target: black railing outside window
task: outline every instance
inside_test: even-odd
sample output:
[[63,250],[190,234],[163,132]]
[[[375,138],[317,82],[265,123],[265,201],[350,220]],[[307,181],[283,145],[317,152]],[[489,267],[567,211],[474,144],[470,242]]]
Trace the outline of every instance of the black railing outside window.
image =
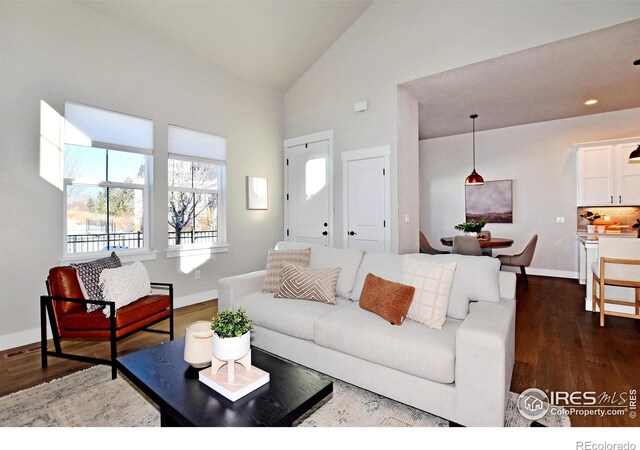
[[[80,253],[122,249],[141,248],[144,246],[144,236],[142,232],[129,232],[125,233],[111,233],[83,234],[67,235],[67,253]],[[181,231],[180,236],[181,244],[198,243],[216,242],[218,234],[217,230],[212,230],[208,231]],[[168,232],[169,245],[175,245],[176,237],[176,232]]]

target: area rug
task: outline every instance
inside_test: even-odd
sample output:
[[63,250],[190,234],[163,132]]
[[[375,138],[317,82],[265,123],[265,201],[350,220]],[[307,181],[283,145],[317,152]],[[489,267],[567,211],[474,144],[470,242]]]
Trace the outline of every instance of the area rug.
[[[0,398],[0,426],[7,427],[156,427],[160,425],[160,415],[157,406],[120,374],[116,380],[111,380],[109,366],[96,366],[28,389],[26,389]],[[448,421],[338,380],[334,380],[334,391],[331,397],[298,421],[298,426],[305,427],[448,427]],[[531,422],[520,415],[515,406],[517,394],[511,393],[508,405],[505,427],[529,427]],[[567,417],[563,421],[555,416],[542,418],[539,422],[545,426],[571,426]]]

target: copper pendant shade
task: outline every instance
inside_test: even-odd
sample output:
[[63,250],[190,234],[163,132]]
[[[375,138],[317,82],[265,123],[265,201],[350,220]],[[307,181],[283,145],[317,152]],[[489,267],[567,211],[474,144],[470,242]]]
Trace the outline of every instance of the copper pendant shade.
[[465,185],[480,185],[484,184],[484,180],[481,175],[476,172],[475,165],[475,119],[479,116],[476,114],[474,114],[469,117],[473,120],[473,169],[470,175],[465,179]]
[[637,148],[630,153],[629,158],[629,162],[636,163],[640,163],[640,143]]

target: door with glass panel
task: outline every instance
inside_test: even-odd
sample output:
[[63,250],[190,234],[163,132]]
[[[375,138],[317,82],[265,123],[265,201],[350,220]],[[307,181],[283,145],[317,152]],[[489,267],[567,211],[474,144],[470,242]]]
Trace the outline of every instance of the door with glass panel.
[[330,241],[329,170],[329,140],[316,142],[285,148],[285,174],[286,178],[285,195],[286,214],[285,223],[285,240],[295,242],[303,242],[317,245],[330,246]]

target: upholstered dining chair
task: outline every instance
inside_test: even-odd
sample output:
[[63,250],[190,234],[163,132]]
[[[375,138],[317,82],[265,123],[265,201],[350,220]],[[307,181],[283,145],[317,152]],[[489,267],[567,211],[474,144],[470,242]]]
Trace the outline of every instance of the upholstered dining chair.
[[[639,319],[640,315],[640,240],[634,239],[612,238],[598,238],[598,260],[593,263],[591,269],[593,274],[592,293],[592,312],[599,312],[601,328],[605,326],[605,315]],[[626,306],[633,308],[634,313],[613,311],[606,311],[606,304]],[[625,290],[630,290],[633,300],[624,300],[619,297]],[[617,286],[616,299],[606,297],[615,294],[608,290],[604,291],[606,286]]]
[[501,265],[519,267],[524,280],[525,289],[528,287],[528,281],[525,267],[530,266],[534,253],[538,238],[537,234],[534,235],[522,252],[514,255],[498,255],[497,258],[501,261]]
[[452,254],[456,254],[476,256],[483,256],[482,250],[479,243],[477,236],[454,236],[452,250]]
[[481,230],[483,231],[478,232],[478,237],[482,239],[491,239],[491,232],[488,230]]
[[423,232],[419,232],[420,239],[419,243],[420,245],[419,247],[420,253],[431,254],[447,254],[450,252],[438,250],[431,246]]

